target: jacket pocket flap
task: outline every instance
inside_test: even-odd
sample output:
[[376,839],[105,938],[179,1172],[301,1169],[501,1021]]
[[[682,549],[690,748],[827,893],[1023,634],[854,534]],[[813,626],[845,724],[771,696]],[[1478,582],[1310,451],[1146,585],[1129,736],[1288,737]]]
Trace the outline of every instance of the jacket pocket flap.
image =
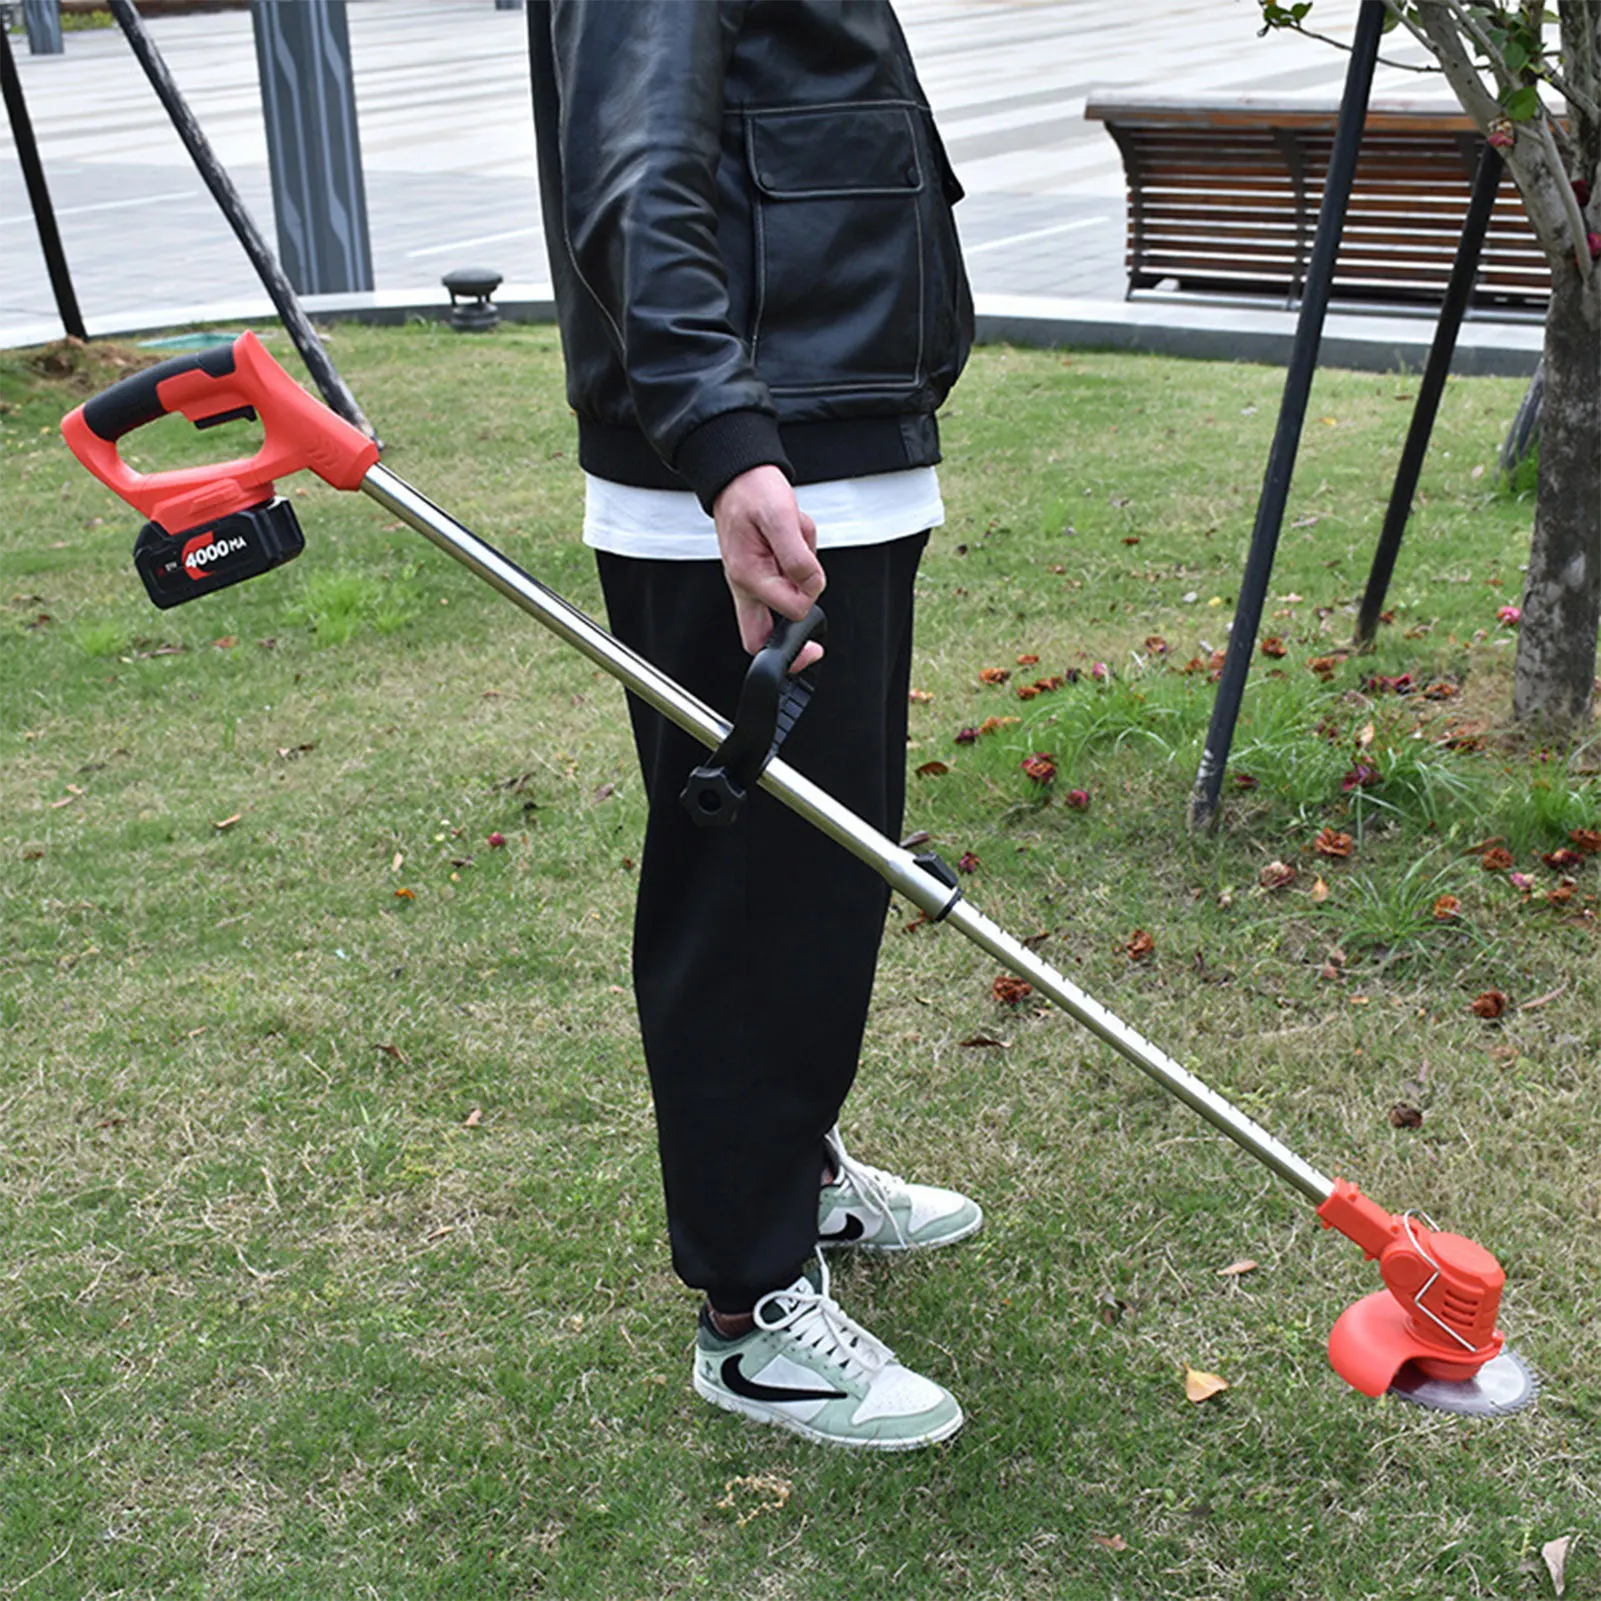
[[747,150],[752,179],[761,192],[770,199],[916,194],[923,186],[923,174],[910,107],[871,103],[801,108],[752,114],[747,117]]

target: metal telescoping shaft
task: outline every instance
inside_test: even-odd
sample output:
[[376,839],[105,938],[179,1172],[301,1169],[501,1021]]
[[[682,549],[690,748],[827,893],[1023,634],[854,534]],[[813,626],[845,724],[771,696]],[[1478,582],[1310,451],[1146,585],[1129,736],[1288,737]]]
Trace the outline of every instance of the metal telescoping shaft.
[[[945,920],[1048,997],[1093,1033],[1318,1205],[1330,1197],[1332,1182],[960,897],[959,893],[921,866],[910,852],[879,833],[780,759],[766,767],[760,786],[879,873],[890,885],[930,917]],[[730,731],[726,721],[592,621],[578,609],[489,546],[380,464],[366,473],[361,488],[389,511],[432,541],[682,729],[712,748]]]

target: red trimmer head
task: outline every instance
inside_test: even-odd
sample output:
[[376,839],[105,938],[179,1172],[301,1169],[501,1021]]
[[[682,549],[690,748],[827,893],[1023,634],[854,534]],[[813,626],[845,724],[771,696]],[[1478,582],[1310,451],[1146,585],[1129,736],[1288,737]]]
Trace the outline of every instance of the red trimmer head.
[[1408,1213],[1397,1219],[1347,1181],[1335,1180],[1332,1193],[1316,1210],[1326,1227],[1334,1227],[1358,1244],[1370,1260],[1377,1260],[1386,1287],[1346,1308],[1331,1331],[1328,1348],[1331,1365],[1352,1387],[1372,1397],[1390,1391],[1415,1404],[1464,1415],[1499,1415],[1520,1410],[1534,1401],[1539,1386],[1531,1370],[1506,1344],[1496,1325],[1505,1275],[1494,1256],[1471,1240],[1426,1226]]

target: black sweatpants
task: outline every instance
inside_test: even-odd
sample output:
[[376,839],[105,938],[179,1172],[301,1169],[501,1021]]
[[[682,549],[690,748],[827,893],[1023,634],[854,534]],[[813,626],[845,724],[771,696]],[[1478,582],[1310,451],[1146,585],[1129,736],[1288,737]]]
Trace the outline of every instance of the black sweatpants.
[[[633,956],[634,987],[654,1101],[674,1268],[722,1311],[745,1311],[764,1293],[792,1282],[815,1245],[823,1146],[855,1075],[889,896],[879,875],[762,791],[752,792],[733,828],[697,828],[677,799],[705,747],[630,696],[630,714],[650,807],[636,907]],[[823,551],[828,641],[815,695],[782,749],[782,758],[891,838],[898,838],[903,815],[913,584],[926,533],[888,543]],[[647,560],[597,553],[612,632],[708,704],[731,716],[747,665],[720,563]]]

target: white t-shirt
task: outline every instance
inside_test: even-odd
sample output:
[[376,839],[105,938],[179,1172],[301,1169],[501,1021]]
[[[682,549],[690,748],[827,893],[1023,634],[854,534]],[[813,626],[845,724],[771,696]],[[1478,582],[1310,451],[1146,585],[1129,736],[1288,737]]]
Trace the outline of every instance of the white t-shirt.
[[[593,548],[631,557],[670,560],[720,560],[714,524],[692,492],[631,486],[585,474],[584,542]],[[819,549],[867,545],[909,536],[944,523],[944,510],[936,470],[932,466],[798,486],[797,503],[817,524]]]

